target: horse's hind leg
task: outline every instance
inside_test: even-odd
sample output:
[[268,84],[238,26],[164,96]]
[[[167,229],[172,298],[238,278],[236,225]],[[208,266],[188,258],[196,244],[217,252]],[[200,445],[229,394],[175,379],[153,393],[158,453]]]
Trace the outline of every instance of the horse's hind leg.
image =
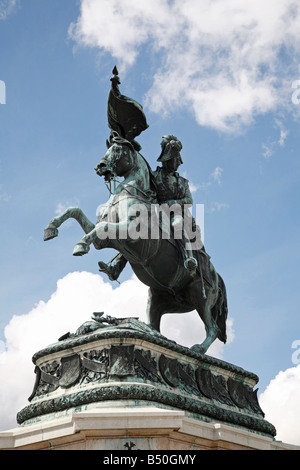
[[160,327],[161,317],[166,313],[174,313],[180,311],[180,307],[178,303],[172,294],[166,291],[159,290],[154,288],[149,288],[147,308],[147,316],[148,324],[154,329],[160,333]]
[[218,336],[218,327],[214,320],[213,321],[213,316],[211,312],[211,307],[207,304],[200,309],[196,309],[198,313],[204,324],[206,332],[206,337],[204,341],[200,344],[195,344],[190,348],[195,352],[204,354],[212,344],[216,340]]
[[71,218],[73,218],[78,221],[86,234],[92,231],[95,226],[85,215],[80,208],[76,207],[70,207],[60,215],[53,218],[51,220],[47,226],[44,231],[44,241],[47,241],[58,236],[58,229],[62,224],[62,223]]
[[215,288],[210,288],[206,289],[206,294],[205,299],[203,293],[201,280],[192,283],[188,288],[187,294],[189,301],[194,307],[197,311],[200,317],[204,324],[206,332],[206,337],[204,341],[200,344],[193,345],[191,349],[197,352],[201,353],[205,353],[218,336],[219,329],[214,319],[214,306]]
[[218,328],[216,324],[212,321],[212,317],[209,306],[205,308],[205,310],[207,310],[204,315],[202,311],[197,309],[197,311],[204,323],[206,332],[206,337],[204,341],[200,344],[196,344],[190,348],[196,352],[203,353],[203,355],[217,338],[218,334]]
[[213,288],[207,288],[207,297],[202,306],[197,310],[205,325],[207,337],[201,345],[196,345],[192,347],[193,350],[205,353],[212,343],[217,339],[226,344],[227,337],[226,332],[226,322],[228,310],[227,305],[227,298],[225,285],[223,280],[218,274]]
[[162,315],[167,312],[166,308],[168,303],[169,294],[161,291],[154,288],[149,288],[148,294],[147,311],[147,320],[149,325],[154,329],[160,333],[160,324]]

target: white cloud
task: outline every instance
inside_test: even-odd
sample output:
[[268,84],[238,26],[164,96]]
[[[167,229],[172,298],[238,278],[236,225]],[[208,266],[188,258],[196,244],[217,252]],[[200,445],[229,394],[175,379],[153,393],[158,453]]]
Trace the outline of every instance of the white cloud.
[[285,145],[285,141],[288,135],[289,131],[285,128],[283,124],[279,119],[275,119],[275,125],[279,128],[280,132],[280,136],[278,140],[278,144],[281,146],[283,146]]
[[269,159],[273,154],[273,149],[276,142],[272,142],[269,144],[262,143],[263,152],[263,156],[265,159]]
[[153,52],[160,62],[154,74],[152,87],[147,92],[145,103],[152,112],[164,114],[185,107],[190,109],[200,125],[215,128],[225,132],[236,131],[252,122],[256,115],[275,110],[285,103],[290,102],[290,89],[287,85],[287,77],[298,75],[297,60],[300,50],[300,6],[295,0],[265,0],[262,4],[261,0],[214,0],[175,0],[171,2],[164,0],[121,0],[81,0],[81,12],[77,22],[72,24],[69,31],[71,36],[78,44],[96,48],[113,56],[123,70],[133,65],[144,46],[143,55]]
[[69,31],[70,35],[77,41],[85,46],[96,47],[108,52],[120,62],[120,70],[124,69],[134,63],[139,52],[139,47],[143,44],[147,42],[152,35],[155,37],[156,47],[165,46],[169,39],[167,32],[176,19],[169,15],[169,7],[166,0],[152,0],[151,2],[143,0],[137,2],[133,0],[122,0],[122,2],[114,0],[81,0],[81,13],[77,23],[71,24]]
[[[60,336],[68,332],[74,333],[81,324],[91,319],[93,312],[102,311],[114,317],[138,317],[142,321],[146,322],[146,308],[148,288],[134,277],[124,282],[118,288],[113,288],[111,284],[103,280],[101,276],[86,272],[73,272],[58,281],[56,290],[47,302],[41,301],[27,314],[13,317],[5,329],[5,352],[4,344],[0,343],[1,348],[0,353],[0,429],[8,429],[16,425],[15,417],[18,411],[28,404],[27,399],[31,394],[34,383],[34,367],[31,360],[34,353],[52,343],[56,342]],[[165,315],[162,320],[162,334],[182,345],[189,347],[204,340],[205,336],[203,323],[196,312],[178,315]],[[207,352],[216,357],[221,357],[224,345],[217,340]],[[233,339],[232,320],[228,321],[228,343]]]
[[197,191],[199,187],[199,186],[194,184],[191,182],[189,182],[189,186],[191,193],[193,193]]
[[223,171],[224,170],[220,167],[216,167],[214,171],[213,171],[211,175],[214,180],[219,184],[221,184],[221,178]]
[[286,130],[281,130],[280,135],[279,141],[278,142],[280,146],[283,146],[285,143],[286,138],[288,134],[288,131]]
[[[221,167],[217,166],[212,172],[209,176],[208,180],[206,181],[201,182],[196,185],[190,182],[189,183],[190,188],[191,192],[195,192],[199,189],[203,191],[207,190],[211,187],[214,182],[218,183],[220,186],[221,182],[221,178],[223,173],[223,169]],[[185,172],[184,171],[183,175],[185,178],[187,177]]]
[[17,0],[0,0],[0,20],[3,20],[7,18],[15,9],[17,5]]
[[200,185],[195,185],[194,183],[190,181],[188,176],[185,170],[182,174],[183,177],[187,179],[188,179],[189,183],[189,188],[191,192],[192,193],[196,192],[198,190],[199,186]]
[[264,143],[262,144],[263,152],[263,156],[265,159],[269,159],[274,153],[275,152],[278,145],[282,147],[285,145],[285,142],[289,132],[285,127],[283,123],[279,119],[275,118],[274,121],[274,128],[280,130],[280,134],[278,140],[274,140],[270,141],[270,138],[268,142],[269,143]]
[[55,215],[60,215],[67,209],[71,207],[77,207],[80,205],[78,199],[73,199],[73,201],[69,202],[71,201],[61,202],[61,201],[56,204],[55,213]]
[[299,398],[300,382],[300,365],[290,368],[284,371],[280,371],[276,377],[272,380],[266,389],[261,395],[259,399],[261,407],[265,413],[265,418],[274,425],[277,431],[276,439],[287,443],[300,445],[300,402]]
[[[34,367],[31,361],[32,355],[39,350],[56,341],[60,336],[69,331],[74,332],[84,322],[90,320],[94,311],[104,311],[106,315],[118,317],[138,317],[142,321],[146,321],[145,313],[147,297],[147,288],[134,277],[114,289],[110,283],[104,281],[101,276],[86,272],[73,272],[58,281],[56,290],[47,302],[41,301],[27,314],[13,317],[5,329],[5,344],[0,341],[0,373],[1,377],[0,388],[0,430],[6,430],[16,426],[15,418],[18,411],[28,404],[27,398],[32,392],[34,381]],[[299,399],[300,377],[300,365],[279,373],[260,396],[259,401],[268,421],[275,425],[277,432],[276,439],[289,443],[300,444],[300,431],[299,427],[300,413]],[[196,312],[178,315],[165,315],[162,320],[162,333],[178,343],[189,347],[204,340],[204,327]],[[216,357],[222,357],[224,345],[217,341],[212,346],[208,353]],[[232,319],[228,320],[228,343],[234,338]]]
[[222,210],[228,209],[229,208],[229,204],[220,202],[212,202],[210,208],[208,210],[209,213],[218,212]]

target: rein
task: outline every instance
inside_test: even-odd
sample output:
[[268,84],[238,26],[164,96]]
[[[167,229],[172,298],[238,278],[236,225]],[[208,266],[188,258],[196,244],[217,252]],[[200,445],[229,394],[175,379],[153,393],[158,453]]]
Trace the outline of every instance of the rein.
[[[145,197],[145,199],[131,193],[127,186],[125,185],[114,176],[113,180],[114,182],[120,184],[124,190],[128,193],[130,197],[147,204],[152,204],[150,203],[154,202],[149,200],[149,195],[140,188],[136,186],[135,189],[136,189],[142,193]],[[111,181],[109,186],[105,181],[105,183],[107,188],[109,192],[112,196],[116,196],[115,192],[111,192]],[[122,200],[128,198],[128,196],[127,196],[115,202],[112,202],[111,205],[115,205],[119,203]]]
[[[139,196],[132,193],[129,188],[129,183],[125,184],[117,179],[115,172],[111,172],[114,176],[110,179],[109,184],[105,182],[107,188],[111,196],[117,196],[116,192],[116,182],[129,194],[114,202],[113,201],[109,204],[112,206],[119,204],[124,199],[132,198],[143,203],[148,205],[157,202],[155,198],[145,191],[137,186],[132,187],[135,191],[139,191],[141,195]],[[152,260],[158,255],[160,247],[161,241],[160,237],[156,244],[154,251],[150,254],[143,253],[145,257],[142,264],[140,258],[135,257],[132,253],[128,251],[126,247],[123,247],[123,250],[127,252],[126,258],[131,262],[135,264],[141,264],[148,267],[148,274],[153,280],[159,288],[169,291],[173,295],[175,295],[175,290],[171,287],[163,285],[157,280],[151,270],[149,265]],[[174,277],[175,281],[175,286],[178,279],[179,271],[179,265]],[[145,162],[147,166],[151,175],[151,170],[148,164],[145,159],[141,156]],[[114,188],[112,192],[111,183],[113,180]]]

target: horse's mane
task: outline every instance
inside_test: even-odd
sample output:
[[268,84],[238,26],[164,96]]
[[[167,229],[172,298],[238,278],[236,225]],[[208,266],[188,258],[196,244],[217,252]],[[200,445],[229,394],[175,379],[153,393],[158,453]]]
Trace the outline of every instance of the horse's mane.
[[137,156],[137,158],[141,160],[144,163],[149,175],[150,190],[154,193],[152,197],[156,197],[157,191],[157,189],[154,175],[152,170],[148,162],[145,158],[139,151],[141,147],[139,145],[139,149],[136,148],[136,142],[134,141],[129,141],[123,137],[119,135],[116,131],[112,131],[110,137],[109,141],[107,141],[107,145],[109,149],[113,144],[124,145],[128,146]]
[[150,166],[147,160],[138,152],[137,151],[138,156],[143,160],[149,173],[149,178],[150,188],[154,193],[156,197],[157,194],[157,188],[154,175]]
[[136,150],[135,146],[133,142],[129,141],[121,136],[115,131],[111,131],[110,137],[109,140],[106,141],[107,147],[110,148],[113,144],[126,145],[130,147],[132,151],[135,151]]

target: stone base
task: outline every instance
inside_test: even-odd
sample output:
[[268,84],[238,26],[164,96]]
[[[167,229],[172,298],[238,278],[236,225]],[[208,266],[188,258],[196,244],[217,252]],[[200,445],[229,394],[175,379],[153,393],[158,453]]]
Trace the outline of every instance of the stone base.
[[33,358],[36,376],[35,384],[27,406],[18,413],[17,420],[21,426],[13,431],[1,434],[2,447],[46,448],[51,445],[66,448],[77,448],[122,449],[127,442],[133,442],[137,448],[147,449],[245,448],[278,447],[274,440],[276,433],[274,426],[265,420],[257,399],[257,390],[253,389],[259,379],[256,375],[230,363],[194,351],[169,340],[136,318],[113,319],[109,317],[104,320],[101,313],[95,314],[94,320],[81,325],[75,334],[65,334],[59,341],[36,353]]
[[226,450],[299,450],[299,447],[277,442],[272,438],[264,436],[236,427],[216,422],[206,422],[188,417],[183,411],[165,409],[153,406],[139,407],[124,407],[124,402],[113,402],[110,407],[96,406],[89,409],[54,419],[42,419],[38,422],[20,426],[12,430],[0,433],[0,449],[33,450],[79,450],[124,451],[128,450],[167,451]]

